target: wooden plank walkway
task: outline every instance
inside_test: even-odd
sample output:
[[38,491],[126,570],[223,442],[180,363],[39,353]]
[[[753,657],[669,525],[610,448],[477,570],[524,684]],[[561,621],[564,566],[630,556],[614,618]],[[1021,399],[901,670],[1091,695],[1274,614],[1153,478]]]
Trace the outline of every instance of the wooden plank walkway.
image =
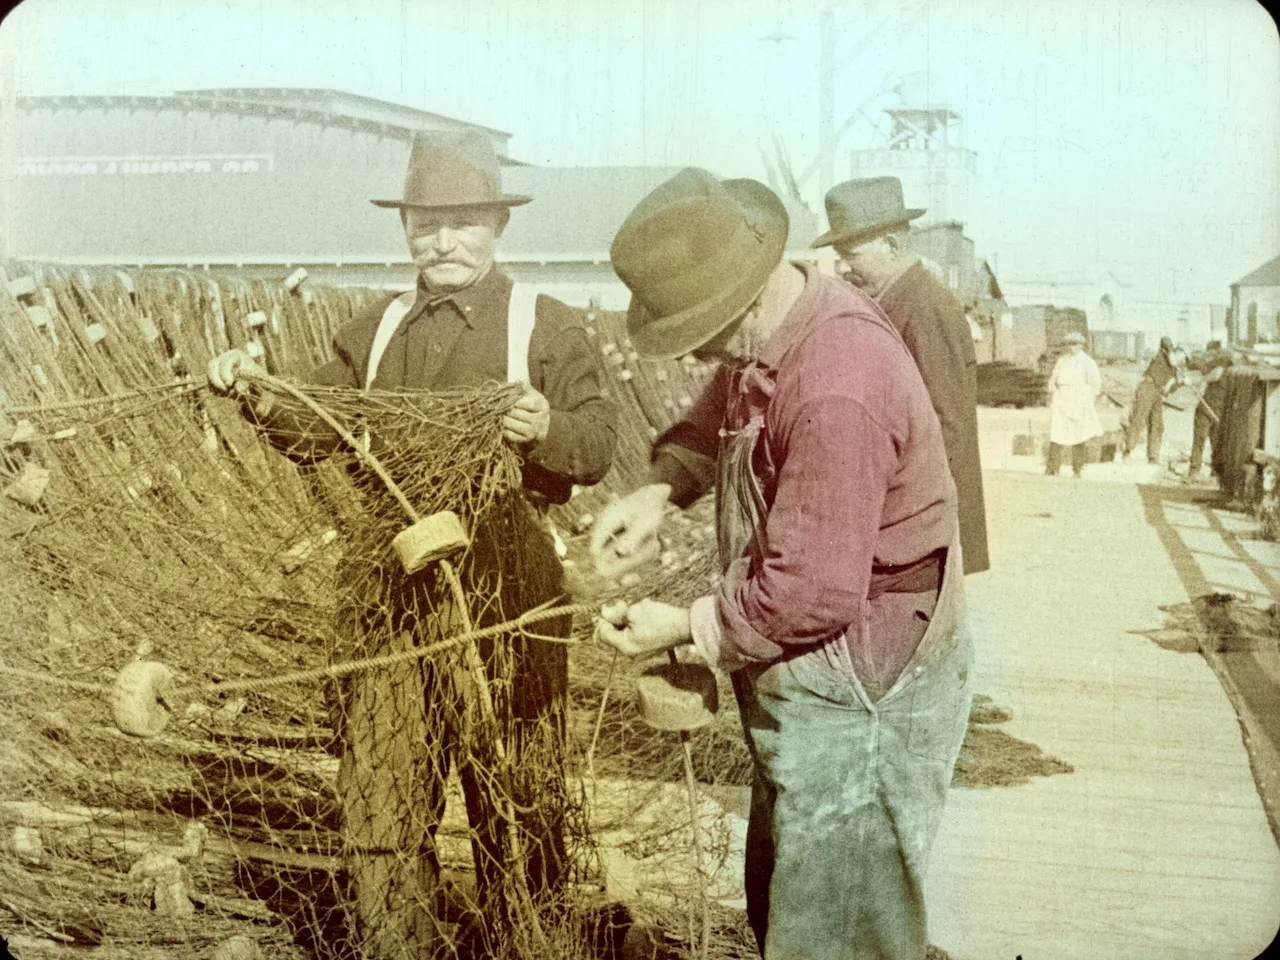
[[[959,960],[1091,960],[1161,958],[1248,960],[1268,946],[1280,927],[1280,857],[1256,789],[1234,710],[1215,674],[1200,655],[1166,651],[1136,632],[1164,625],[1159,606],[1189,599],[1150,512],[1166,510],[1164,536],[1180,537],[1216,588],[1256,591],[1268,588],[1194,506],[1144,500],[1134,482],[1122,482],[1127,463],[1078,481],[1002,471],[986,474],[993,571],[968,579],[977,648],[976,687],[1014,715],[1001,729],[1073,764],[1076,771],[1019,787],[952,791],[935,851],[930,879],[931,940]],[[1247,550],[1271,571],[1280,567],[1280,550],[1250,542]],[[1221,515],[1227,530],[1249,530],[1236,516]]]

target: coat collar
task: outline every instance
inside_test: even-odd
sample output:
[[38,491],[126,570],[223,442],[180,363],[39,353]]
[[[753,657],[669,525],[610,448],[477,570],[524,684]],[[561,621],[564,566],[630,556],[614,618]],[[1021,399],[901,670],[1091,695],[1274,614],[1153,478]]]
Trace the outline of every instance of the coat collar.
[[764,346],[757,361],[759,365],[776,370],[792,347],[798,342],[802,333],[812,318],[820,301],[820,275],[812,264],[801,261],[793,263],[804,274],[804,285],[800,294],[773,335]]
[[764,346],[758,358],[735,365],[730,378],[740,394],[757,397],[754,402],[748,401],[748,406],[756,412],[763,410],[775,389],[777,371],[788,353],[799,342],[821,303],[822,291],[822,279],[814,265],[802,261],[793,263],[804,274],[804,287],[779,326]]
[[476,326],[476,317],[489,317],[495,310],[504,308],[509,300],[514,282],[494,264],[477,282],[460,290],[446,293],[433,293],[428,291],[420,274],[418,281],[414,304],[404,322],[406,326],[425,313],[435,313],[442,305],[451,304],[469,329]]
[[924,271],[923,265],[919,260],[915,259],[902,268],[898,273],[891,278],[873,299],[879,304],[883,304],[884,299],[892,297],[899,287],[904,286],[916,267]]

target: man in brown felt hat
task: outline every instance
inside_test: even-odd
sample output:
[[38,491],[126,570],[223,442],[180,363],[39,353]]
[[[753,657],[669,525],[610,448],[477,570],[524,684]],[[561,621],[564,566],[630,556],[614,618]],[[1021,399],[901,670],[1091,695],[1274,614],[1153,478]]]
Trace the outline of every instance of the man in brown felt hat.
[[812,243],[812,247],[833,246],[840,258],[844,278],[874,297],[901,335],[919,369],[941,426],[949,467],[957,488],[960,529],[965,573],[987,571],[989,563],[976,408],[976,354],[969,324],[959,303],[910,252],[908,224],[926,211],[905,208],[900,180],[891,176],[850,180],[832,187],[825,199],[830,229]]
[[[509,279],[494,263],[495,247],[512,208],[531,199],[502,193],[499,165],[489,138],[476,130],[459,134],[425,133],[414,138],[403,198],[372,202],[398,211],[418,274],[416,290],[375,304],[336,333],[333,359],[310,372],[310,384],[384,390],[443,390],[504,380],[525,386],[503,423],[505,439],[521,454],[528,509],[473,530],[469,574],[483,597],[499,582],[498,600],[476,618],[477,627],[506,620],[564,594],[563,570],[541,510],[569,498],[574,484],[594,484],[609,470],[615,441],[615,408],[603,391],[597,362],[576,310]],[[504,852],[505,828],[486,761],[459,747],[463,717],[445,671],[424,660],[417,705],[379,669],[354,675],[343,691],[341,731],[344,749],[338,781],[347,867],[352,881],[361,956],[372,959],[428,956],[447,948],[435,914],[439,868],[433,840],[444,808],[446,775],[456,759],[465,790],[482,917],[473,928],[495,937],[491,944],[472,945],[478,955],[498,955],[513,896],[503,885],[515,873]],[[565,883],[563,744],[567,674],[567,647],[516,636],[481,643],[504,726],[529,887],[538,903],[559,900]],[[212,360],[208,376],[215,389],[244,391],[247,413],[282,451],[304,463],[334,451],[334,437],[299,409],[252,388],[253,360],[241,351],[230,351]],[[377,620],[388,611],[354,611],[365,654],[379,654]],[[405,626],[415,643],[429,643],[438,618]],[[571,628],[568,618],[542,625],[539,631],[564,638]]]
[[704,171],[689,168],[658,187],[633,210],[613,240],[611,263],[632,292],[627,331],[639,353],[662,359],[693,353],[723,364],[687,417],[656,440],[648,483],[601,513],[590,546],[601,571],[615,575],[649,553],[668,500],[683,508],[714,485],[723,579],[713,592],[682,608],[646,598],[597,626],[600,639],[635,657],[690,644],[711,666],[731,672],[754,769],[745,877],[749,918],[765,958],[924,960],[927,944],[923,886],[927,858],[967,723],[971,642],[964,618],[955,497],[938,422],[919,372],[896,330],[872,298],[846,283],[783,257],[789,222],[779,198],[756,180],[718,180]]

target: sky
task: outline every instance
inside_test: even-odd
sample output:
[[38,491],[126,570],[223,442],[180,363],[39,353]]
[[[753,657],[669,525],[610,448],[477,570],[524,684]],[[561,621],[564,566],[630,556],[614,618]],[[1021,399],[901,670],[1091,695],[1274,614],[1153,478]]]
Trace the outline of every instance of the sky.
[[[823,36],[832,52],[830,124],[844,130],[832,157],[835,181],[851,176],[850,152],[874,144],[902,77],[923,76],[931,96],[963,116],[964,143],[978,155],[966,231],[1005,278],[1084,277],[1111,270],[1143,298],[1227,302],[1229,284],[1280,251],[1280,42],[1274,22],[1254,0],[887,0],[839,3],[763,0],[178,0],[25,0],[0,25],[0,94],[152,94],[190,88],[249,86],[327,87],[401,103],[510,131],[512,156],[541,165],[701,165],[723,176],[767,177],[763,156],[781,147],[797,176],[816,160],[820,139]],[[823,209],[818,174],[801,186],[811,209]]]

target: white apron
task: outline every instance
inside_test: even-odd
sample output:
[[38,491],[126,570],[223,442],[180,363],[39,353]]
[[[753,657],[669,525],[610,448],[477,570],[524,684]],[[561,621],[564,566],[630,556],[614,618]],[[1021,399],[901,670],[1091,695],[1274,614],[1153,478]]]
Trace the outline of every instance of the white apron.
[[1068,354],[1059,358],[1049,379],[1051,401],[1050,442],[1069,447],[1084,442],[1103,433],[1095,402],[1101,390],[1100,374],[1094,360],[1085,353],[1073,356]]

